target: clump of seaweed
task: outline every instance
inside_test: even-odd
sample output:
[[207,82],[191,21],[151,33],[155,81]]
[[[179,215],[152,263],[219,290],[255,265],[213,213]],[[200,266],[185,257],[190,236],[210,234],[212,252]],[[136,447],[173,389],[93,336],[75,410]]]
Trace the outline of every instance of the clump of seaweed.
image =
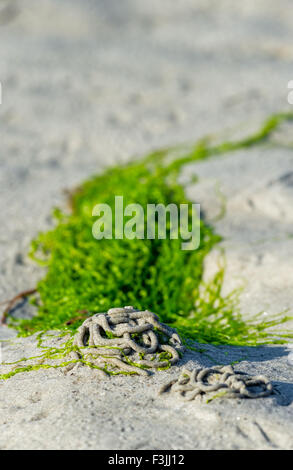
[[215,366],[211,368],[197,369],[190,370],[183,368],[178,378],[171,381],[161,387],[159,394],[168,392],[175,393],[179,393],[182,398],[187,401],[193,400],[197,397],[208,396],[207,402],[219,397],[232,398],[256,398],[265,397],[273,393],[273,386],[267,377],[263,376],[251,376],[242,372],[235,372],[232,366]]
[[98,203],[106,203],[115,211],[115,195],[123,196],[125,204],[138,203],[145,209],[148,203],[167,205],[173,203],[178,207],[183,203],[189,203],[177,178],[181,168],[188,163],[259,145],[268,142],[271,135],[282,123],[293,119],[293,114],[280,113],[268,119],[257,133],[238,141],[229,141],[214,145],[210,139],[204,139],[187,149],[164,149],[153,153],[140,160],[131,162],[123,166],[113,167],[87,181],[71,194],[71,213],[67,214],[55,209],[56,226],[53,230],[41,234],[33,241],[30,255],[36,261],[47,268],[47,273],[37,286],[37,296],[32,299],[38,307],[38,314],[30,320],[12,320],[11,325],[17,328],[20,335],[29,335],[39,331],[57,330],[74,334],[80,326],[92,313],[105,311],[114,306],[133,304],[140,310],[150,309],[159,313],[160,321],[167,323],[178,330],[182,337],[189,338],[204,343],[242,345],[254,345],[272,342],[277,343],[287,342],[293,336],[292,332],[270,329],[285,323],[289,317],[281,314],[265,321],[259,316],[245,322],[237,307],[237,291],[223,298],[221,292],[225,268],[220,268],[215,277],[207,284],[203,284],[204,258],[221,239],[203,219],[201,223],[201,241],[199,249],[192,251],[181,250],[181,240],[171,239],[167,236],[166,240],[154,239],[104,239],[97,241],[92,236],[92,209]]

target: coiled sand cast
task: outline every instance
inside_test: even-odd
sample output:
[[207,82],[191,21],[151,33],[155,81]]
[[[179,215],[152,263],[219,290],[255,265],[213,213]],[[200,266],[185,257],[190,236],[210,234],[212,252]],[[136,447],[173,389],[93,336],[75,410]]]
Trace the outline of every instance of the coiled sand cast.
[[[184,350],[180,337],[174,329],[160,322],[157,315],[147,310],[143,311],[136,310],[131,305],[123,308],[112,308],[106,313],[96,314],[86,319],[77,332],[73,343],[80,349],[71,353],[71,358],[79,361],[81,357],[102,368],[110,366],[115,369],[147,376],[151,368],[165,368],[176,363],[180,358],[179,354]],[[76,365],[71,363],[67,370],[71,369]]]
[[235,372],[232,366],[216,366],[209,368],[188,370],[183,368],[179,377],[167,383],[160,389],[159,394],[167,392],[178,392],[185,401],[191,401],[196,397],[206,395],[211,399],[217,397],[222,396],[226,398],[258,398],[267,396],[273,393],[273,387],[269,379],[263,376],[250,376],[242,372]]

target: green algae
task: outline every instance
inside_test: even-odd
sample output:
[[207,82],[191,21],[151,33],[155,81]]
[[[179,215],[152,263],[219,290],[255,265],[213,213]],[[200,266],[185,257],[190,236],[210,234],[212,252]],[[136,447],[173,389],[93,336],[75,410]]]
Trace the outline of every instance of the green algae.
[[223,392],[220,392],[214,395],[206,400],[206,404],[208,404],[212,402],[214,400],[220,398],[224,398],[227,393],[229,392],[225,391],[221,391]]
[[[75,365],[80,364],[85,365],[92,369],[103,371],[109,376],[122,375],[137,375],[135,371],[118,370],[108,369],[112,365],[107,363],[108,355],[100,353],[95,354],[87,352],[88,348],[92,351],[97,346],[86,347],[81,348],[73,344],[73,337],[71,336],[60,347],[48,346],[44,346],[44,338],[51,337],[59,339],[63,337],[65,332],[58,334],[48,334],[45,332],[40,332],[37,336],[37,348],[41,350],[40,354],[29,357],[24,357],[12,362],[1,362],[2,366],[13,366],[9,372],[0,374],[0,380],[7,380],[20,373],[36,371],[43,369],[61,369],[71,365]],[[130,359],[121,348],[113,346],[101,345],[98,349],[116,349],[122,356],[126,364],[141,369],[150,369],[148,365],[141,364]],[[158,355],[159,361],[164,360],[168,363],[163,367],[157,368],[158,371],[170,369],[171,365],[171,354],[167,352],[162,352],[152,357],[154,361]],[[104,367],[99,367],[89,359],[95,360],[98,358],[106,359]],[[80,358],[64,360],[73,352],[79,352]],[[25,364],[32,361],[32,364]],[[59,360],[62,362],[55,363]],[[54,361],[51,365],[50,361]]]
[[[103,367],[98,366],[86,358],[91,357],[95,360],[97,356],[107,359],[107,356],[100,354],[95,355],[86,353],[88,347],[79,348],[73,344],[73,338],[71,337],[59,348],[48,346],[44,346],[44,337],[50,336],[59,338],[63,336],[61,332],[60,335],[49,335],[44,332],[40,332],[37,338],[37,348],[43,351],[38,355],[21,358],[13,362],[2,362],[2,366],[14,366],[18,365],[18,367],[13,367],[8,373],[0,374],[0,380],[7,380],[20,373],[36,371],[43,369],[60,369],[73,364],[80,364],[85,365],[92,369],[104,371],[108,375],[135,375],[136,372],[120,370],[108,370],[108,363]],[[79,359],[73,359],[63,360],[73,351],[79,352],[81,356]],[[129,365],[133,365],[142,369],[146,367],[132,361],[124,354],[124,358]],[[112,349],[118,349],[121,353],[121,349],[112,347]],[[31,364],[24,365],[28,362],[34,362]],[[62,362],[55,364],[59,359]],[[103,347],[107,350],[107,346],[99,346]],[[52,365],[49,361],[55,361]]]
[[67,214],[55,209],[56,227],[52,230],[41,234],[33,241],[30,256],[36,261],[47,268],[47,273],[37,286],[38,297],[33,300],[38,306],[38,314],[30,320],[12,320],[12,325],[18,329],[20,335],[29,335],[39,331],[57,330],[73,334],[87,316],[115,307],[133,305],[139,309],[148,309],[157,313],[161,321],[177,328],[182,336],[203,343],[224,344],[253,346],[266,343],[282,343],[293,337],[292,332],[270,329],[283,324],[290,318],[282,313],[264,322],[260,314],[249,321],[243,321],[238,308],[239,291],[234,291],[227,296],[221,294],[225,270],[221,265],[218,272],[209,283],[203,283],[203,267],[205,257],[221,239],[205,221],[201,221],[201,241],[199,249],[192,251],[181,251],[181,240],[139,239],[95,240],[92,235],[92,209],[98,203],[106,203],[114,210],[114,195],[124,196],[124,204],[136,203],[145,208],[147,204],[182,204],[191,202],[185,197],[184,189],[178,182],[178,176],[183,165],[266,143],[283,122],[293,120],[293,113],[280,113],[269,118],[257,133],[236,141],[227,141],[214,145],[211,138],[203,139],[195,145],[185,149],[177,147],[156,151],[143,158],[118,167],[112,167],[86,181],[71,196],[72,213]]

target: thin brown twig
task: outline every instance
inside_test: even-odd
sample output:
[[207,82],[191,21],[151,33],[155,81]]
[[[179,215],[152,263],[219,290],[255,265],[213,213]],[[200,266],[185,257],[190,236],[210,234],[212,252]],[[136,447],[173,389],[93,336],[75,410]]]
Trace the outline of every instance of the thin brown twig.
[[75,206],[74,202],[74,198],[75,194],[81,192],[81,186],[77,186],[76,188],[70,189],[65,188],[63,191],[63,192],[66,197],[66,201],[68,209],[72,212],[74,211]]
[[72,318],[66,322],[66,325],[70,325],[76,321],[83,320],[85,319],[85,316],[89,314],[89,311],[87,310],[78,310],[78,313],[80,313],[80,315]]
[[31,289],[21,292],[11,299],[6,301],[7,302],[1,302],[1,305],[6,304],[8,304],[2,315],[1,319],[0,320],[0,324],[5,325],[7,320],[8,315],[10,311],[18,301],[23,299],[37,292],[36,288],[32,289]]

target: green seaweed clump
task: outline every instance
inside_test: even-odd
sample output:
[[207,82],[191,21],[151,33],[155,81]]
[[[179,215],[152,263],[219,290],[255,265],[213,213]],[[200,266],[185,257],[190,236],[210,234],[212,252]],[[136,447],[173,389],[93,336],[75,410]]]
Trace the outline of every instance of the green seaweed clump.
[[38,284],[38,314],[30,320],[13,320],[12,324],[17,327],[20,335],[29,335],[39,331],[57,330],[73,333],[87,317],[97,312],[106,312],[109,308],[131,305],[138,309],[148,309],[158,314],[161,321],[175,327],[183,337],[205,343],[241,345],[253,345],[269,342],[283,342],[293,335],[289,332],[271,331],[270,327],[284,323],[288,318],[282,314],[264,322],[258,317],[244,322],[237,308],[237,291],[223,298],[221,291],[224,275],[224,265],[208,284],[202,283],[204,258],[221,239],[211,227],[201,220],[201,240],[199,248],[193,251],[181,250],[181,239],[106,239],[96,240],[92,234],[93,219],[92,210],[97,203],[107,203],[114,210],[115,196],[123,196],[125,206],[132,203],[140,204],[146,211],[146,204],[180,204],[189,203],[177,178],[182,166],[188,163],[251,147],[267,141],[275,129],[285,120],[293,119],[291,114],[279,114],[268,119],[257,134],[236,142],[225,142],[214,146],[206,139],[186,150],[183,155],[175,149],[167,149],[155,152],[138,161],[133,161],[123,166],[112,167],[82,184],[71,196],[71,214],[55,210],[56,224],[54,229],[40,235],[32,244],[31,257],[47,268],[45,276]]

